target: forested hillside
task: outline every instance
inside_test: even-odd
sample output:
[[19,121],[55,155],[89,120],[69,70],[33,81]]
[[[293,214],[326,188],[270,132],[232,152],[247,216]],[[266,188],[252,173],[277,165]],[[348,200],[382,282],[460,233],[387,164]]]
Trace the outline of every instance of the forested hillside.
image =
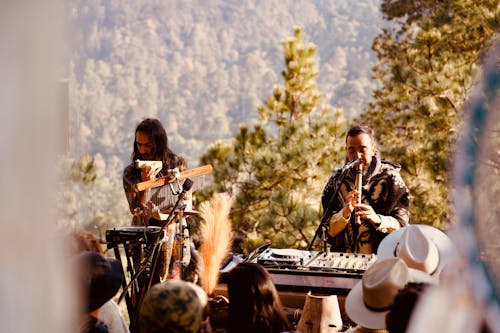
[[370,49],[373,38],[379,30],[381,22],[376,1],[224,1],[168,0],[110,1],[74,1],[72,12],[75,25],[70,73],[71,83],[72,148],[76,152],[100,153],[107,158],[116,155],[125,161],[130,153],[131,132],[138,121],[144,116],[154,116],[164,121],[173,147],[187,157],[193,165],[210,142],[229,137],[236,132],[241,124],[248,124],[257,118],[257,108],[274,85],[281,82],[280,71],[283,65],[281,41],[292,35],[294,26],[303,26],[306,40],[318,45],[320,70],[319,85],[327,103],[344,108],[347,115],[356,115],[367,103],[374,84],[370,79],[370,71],[375,59]]
[[76,0],[70,4],[70,17],[73,28],[69,33],[71,45],[69,73],[70,109],[70,158],[78,158],[85,153],[95,158],[96,181],[87,185],[72,181],[64,183],[64,200],[60,201],[65,213],[64,223],[100,226],[101,231],[107,226],[128,223],[129,215],[121,185],[121,171],[130,158],[134,127],[143,117],[156,117],[162,120],[168,131],[170,145],[174,150],[187,158],[191,167],[197,166],[199,158],[212,142],[232,138],[242,124],[252,125],[258,117],[257,109],[269,95],[276,84],[282,83],[283,54],[282,41],[292,35],[296,26],[303,27],[305,41],[317,45],[317,63],[319,67],[318,87],[323,96],[323,103],[342,109],[348,118],[353,118],[367,105],[376,83],[370,77],[375,58],[370,45],[383,24],[379,10],[379,1],[342,1],[214,0],[136,0],[132,1]]

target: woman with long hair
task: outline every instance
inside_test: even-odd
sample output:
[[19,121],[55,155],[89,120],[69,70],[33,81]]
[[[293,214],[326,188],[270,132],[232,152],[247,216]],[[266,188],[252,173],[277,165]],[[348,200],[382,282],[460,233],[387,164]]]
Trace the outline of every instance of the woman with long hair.
[[244,262],[239,264],[229,272],[228,281],[229,315],[227,333],[247,333],[245,332],[274,333],[284,332],[290,330],[291,326],[287,318],[277,291],[269,273],[260,265],[248,262]]

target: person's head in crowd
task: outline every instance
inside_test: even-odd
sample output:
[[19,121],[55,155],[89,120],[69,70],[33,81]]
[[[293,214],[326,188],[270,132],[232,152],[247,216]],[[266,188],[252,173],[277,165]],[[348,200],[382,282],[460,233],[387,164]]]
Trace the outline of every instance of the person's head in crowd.
[[97,252],[103,254],[104,252],[99,240],[94,234],[81,228],[77,228],[70,231],[66,236],[65,241],[69,251],[73,255],[85,251],[90,251]]
[[410,282],[396,294],[393,304],[386,316],[386,328],[391,333],[402,333],[406,332],[406,329],[416,304],[420,297],[425,291],[430,284],[422,282],[420,283]]
[[437,277],[446,265],[453,261],[456,256],[455,247],[447,235],[438,229],[427,225],[421,225],[411,224],[387,235],[380,244],[377,250],[377,257],[381,259],[394,257],[398,257],[404,260],[409,267],[425,272],[433,276]]
[[124,280],[124,275],[121,262],[114,259],[105,258],[101,253],[90,251],[83,251],[73,256],[71,261],[73,269],[76,274],[76,285],[79,290],[81,297],[81,308],[82,312],[81,321],[79,325],[79,333],[105,333],[109,332],[108,328],[105,323],[98,318],[99,310],[103,305],[114,297],[120,288]]
[[184,280],[169,280],[153,285],[147,292],[139,312],[138,324],[140,333],[198,333],[202,324],[204,310],[207,304],[208,298],[202,288],[195,284]]
[[288,331],[290,326],[277,291],[269,273],[260,265],[248,262],[243,262],[234,267],[229,273],[227,282],[229,303],[228,333],[239,332],[237,333],[252,332],[271,333]]
[[109,331],[106,324],[98,318],[100,308],[115,296],[124,281],[124,275],[121,262],[117,260],[106,258],[98,252],[84,251],[73,256],[71,262],[76,278],[76,285],[79,290],[81,299],[81,312],[78,333],[108,333]]
[[[92,233],[80,228],[76,228],[67,233],[64,240],[65,242],[66,248],[71,256],[87,251],[95,252],[104,255],[103,248],[98,238]],[[124,317],[118,306],[112,298],[100,307],[98,313],[96,313],[98,319],[102,321],[107,327],[109,333],[118,333],[129,332],[129,329]]]
[[77,281],[79,287],[82,294],[84,312],[88,313],[92,313],[99,309],[102,305],[114,297],[120,288],[124,280],[124,275],[121,262],[117,260],[104,257],[101,253],[89,251],[84,251],[72,257],[72,263],[76,273]]
[[395,298],[400,289],[404,288],[409,282],[420,282],[433,283],[434,281],[431,276],[421,271],[410,268],[407,265],[402,259],[395,257],[394,258],[380,259],[373,263],[365,272],[361,280],[351,289],[346,298],[345,305],[345,310],[350,319],[358,325],[365,328],[381,330],[386,328],[385,318],[387,314],[391,309]]

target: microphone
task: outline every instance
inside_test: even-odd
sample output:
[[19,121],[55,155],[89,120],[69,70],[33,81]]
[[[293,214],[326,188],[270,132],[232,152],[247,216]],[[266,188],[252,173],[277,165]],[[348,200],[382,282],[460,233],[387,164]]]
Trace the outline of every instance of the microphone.
[[187,178],[186,178],[182,186],[182,192],[188,192],[192,187],[194,183],[191,179]]
[[351,168],[360,164],[361,162],[361,160],[359,159],[355,159],[345,164],[341,169],[342,173],[343,172]]

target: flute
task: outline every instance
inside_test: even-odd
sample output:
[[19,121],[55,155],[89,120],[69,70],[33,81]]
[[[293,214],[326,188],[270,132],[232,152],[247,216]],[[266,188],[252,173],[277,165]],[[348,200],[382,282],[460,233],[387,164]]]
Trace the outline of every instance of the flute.
[[[361,204],[362,200],[362,177],[363,165],[360,163],[357,165],[355,183],[355,187],[358,192],[357,204]],[[356,224],[360,225],[361,223],[361,218],[357,215],[356,214],[355,219]]]

